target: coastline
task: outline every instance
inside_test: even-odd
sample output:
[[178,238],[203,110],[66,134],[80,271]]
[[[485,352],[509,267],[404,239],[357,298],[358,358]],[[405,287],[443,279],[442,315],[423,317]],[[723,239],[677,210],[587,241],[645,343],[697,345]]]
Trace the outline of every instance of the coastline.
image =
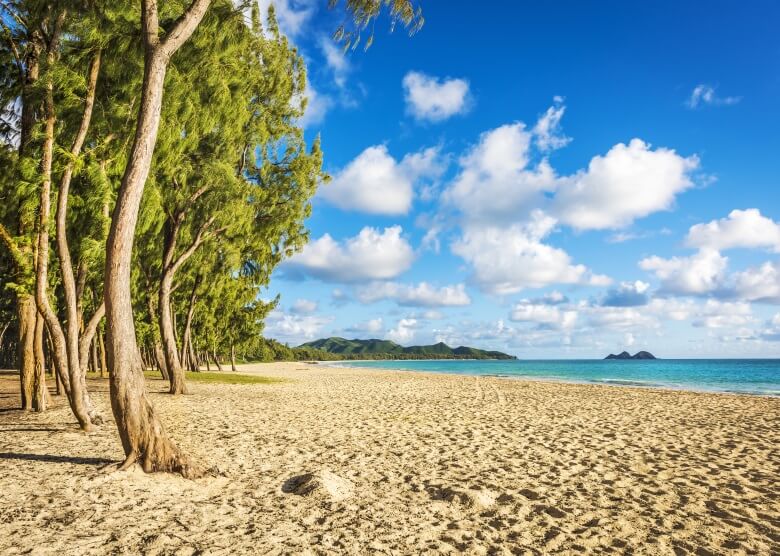
[[[437,362],[448,363],[452,360],[442,359],[390,360],[354,360],[332,361],[317,361],[312,363],[327,367],[357,369],[362,369],[368,371],[390,371],[420,373],[428,373],[436,375],[444,374],[454,376],[490,377],[509,380],[550,382],[564,384],[587,385],[671,391],[677,391],[708,394],[751,396],[773,398],[780,398],[780,388],[771,391],[757,390],[737,390],[725,388],[709,388],[695,385],[667,383],[650,380],[614,378],[588,379],[579,379],[556,376],[534,375],[503,373],[481,373],[477,372],[467,373],[450,372],[445,370],[437,370],[406,368],[399,366],[406,362]],[[679,361],[692,361],[696,362],[719,361],[725,360],[701,359],[687,359]],[[388,366],[371,366],[371,363],[377,363],[398,364],[398,367]],[[486,361],[480,359],[458,361],[470,361],[480,363]],[[767,358],[762,361],[780,361],[774,358]],[[653,361],[678,361],[674,359],[665,360],[657,359]],[[568,360],[554,360],[554,362],[564,363]],[[579,362],[590,362],[591,360],[572,360]],[[369,363],[362,367],[360,363]],[[599,363],[603,360],[593,360]],[[737,359],[733,361],[745,361]]]
[[[122,456],[111,422],[88,434],[78,432],[61,397],[47,414],[0,410],[0,487],[5,501],[0,510],[0,552],[16,554],[39,548],[64,554],[100,554],[108,552],[321,554],[366,552],[415,554],[606,551],[652,553],[739,550],[770,554],[780,534],[780,475],[772,460],[780,440],[780,402],[775,398],[519,380],[292,363],[240,366],[239,372],[284,379],[274,384],[240,385],[190,383],[192,395],[169,397],[162,379],[146,382],[167,431],[186,452],[220,471],[215,477],[193,481],[165,475],[149,476],[136,469],[104,476],[98,469]],[[110,418],[106,381],[89,380],[96,404]],[[17,385],[15,377],[0,376],[2,404]]]

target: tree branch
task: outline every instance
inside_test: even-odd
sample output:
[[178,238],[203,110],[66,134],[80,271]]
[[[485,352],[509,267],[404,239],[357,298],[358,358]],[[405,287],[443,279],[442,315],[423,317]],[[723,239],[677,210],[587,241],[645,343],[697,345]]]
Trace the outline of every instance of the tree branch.
[[[197,27],[204,16],[210,5],[211,0],[193,0],[189,7],[182,16],[177,19],[170,31],[160,45],[164,54],[168,57],[172,56],[189,38]],[[144,0],[144,4],[154,3],[155,18],[157,13],[155,0]]]
[[170,273],[175,273],[178,268],[191,257],[200,245],[202,245],[209,236],[207,236],[208,229],[213,223],[216,218],[216,215],[214,215],[201,225],[195,237],[189,247],[183,252],[179,256],[172,264],[170,267]]
[[3,224],[0,223],[0,239],[8,246],[8,250],[12,256],[12,257],[19,268],[24,268],[26,265],[26,260],[18,246]]

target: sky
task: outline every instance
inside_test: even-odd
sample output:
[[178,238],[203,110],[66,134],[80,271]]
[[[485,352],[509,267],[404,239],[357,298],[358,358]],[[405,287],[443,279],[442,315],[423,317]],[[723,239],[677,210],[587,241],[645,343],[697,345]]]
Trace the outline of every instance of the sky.
[[274,0],[280,26],[307,61],[309,105],[302,121],[309,141],[320,135],[330,182],[322,185],[313,202],[310,244],[276,270],[264,297],[281,296],[278,308],[267,318],[265,335],[293,345],[323,337],[386,338],[404,345],[443,343],[501,350],[526,359],[603,357],[609,352],[648,350],[661,357],[780,357],[780,72],[780,4],[774,1],[654,2],[509,2],[422,1],[425,26],[413,36],[382,18],[376,22],[372,47],[346,52],[329,38],[345,16],[337,9],[329,11],[324,0]]

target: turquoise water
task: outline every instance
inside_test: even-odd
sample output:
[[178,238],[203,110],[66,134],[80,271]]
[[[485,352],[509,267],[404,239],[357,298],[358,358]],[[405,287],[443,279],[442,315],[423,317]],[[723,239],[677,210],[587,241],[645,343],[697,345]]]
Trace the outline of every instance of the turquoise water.
[[376,361],[341,361],[335,365],[484,376],[556,380],[569,382],[724,392],[780,396],[780,359],[749,359],[687,360],[519,360],[497,361],[464,360]]

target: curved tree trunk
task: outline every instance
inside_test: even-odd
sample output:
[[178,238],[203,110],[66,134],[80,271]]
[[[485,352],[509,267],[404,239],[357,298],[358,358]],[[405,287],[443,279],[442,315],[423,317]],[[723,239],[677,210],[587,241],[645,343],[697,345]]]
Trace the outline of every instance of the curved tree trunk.
[[[92,423],[98,424],[102,423],[102,417],[92,404],[86,384],[86,365],[81,364],[89,353],[79,353],[88,351],[91,343],[91,337],[80,346],[81,314],[76,281],[74,275],[67,236],[67,215],[70,186],[76,157],[80,154],[90,125],[100,65],[101,55],[99,50],[93,57],[90,65],[84,109],[80,125],[71,147],[71,159],[66,166],[59,183],[58,204],[56,214],[56,242],[62,280],[67,320],[66,329],[66,346],[72,382],[77,374],[80,392],[83,398],[83,403]],[[90,334],[94,335],[94,327]]]
[[[55,119],[52,82],[50,78],[46,88],[45,106],[46,110],[45,136],[43,145],[41,170],[42,176],[40,198],[36,277],[36,303],[46,322],[54,346],[53,356],[59,369],[68,374],[70,383],[69,402],[81,428],[86,431],[91,430],[92,424],[84,398],[83,385],[78,358],[73,359],[67,347],[67,341],[57,317],[49,303],[48,294],[49,222],[51,207],[51,185]],[[50,47],[49,59],[52,64],[54,47]],[[58,19],[60,26],[64,16],[63,12]],[[55,38],[58,31],[54,30]]]
[[194,0],[182,17],[175,21],[165,39],[160,43],[156,0],[142,0],[142,24],[145,41],[145,64],[141,102],[134,141],[118,193],[107,244],[105,289],[107,336],[107,351],[110,374],[111,404],[126,457],[121,469],[139,461],[146,472],[161,471],[177,472],[187,477],[203,475],[203,469],[193,463],[178,449],[165,432],[146,394],[143,371],[139,358],[132,311],[131,286],[132,247],[143,190],[149,172],[159,126],[165,74],[169,58],[189,37],[200,22],[209,5],[209,0]]

